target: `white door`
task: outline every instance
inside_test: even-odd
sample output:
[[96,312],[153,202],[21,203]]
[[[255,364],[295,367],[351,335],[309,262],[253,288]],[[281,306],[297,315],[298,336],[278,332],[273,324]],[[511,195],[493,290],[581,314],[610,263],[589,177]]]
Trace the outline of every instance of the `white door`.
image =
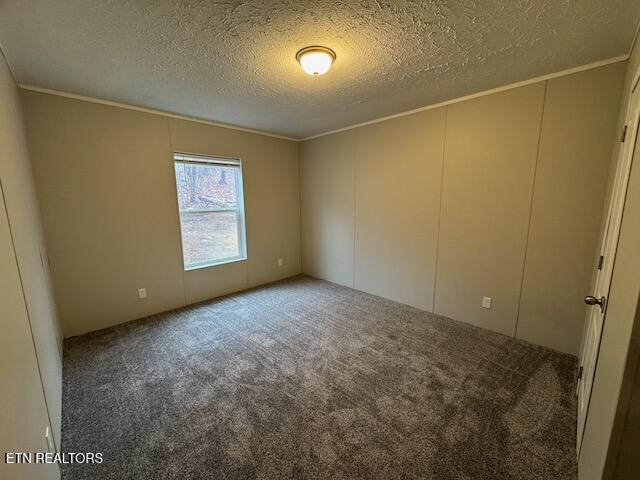
[[638,141],[638,124],[640,116],[640,88],[635,88],[631,97],[628,108],[624,143],[621,149],[616,170],[612,192],[607,212],[607,222],[601,247],[600,258],[594,290],[584,300],[589,305],[586,332],[580,359],[580,377],[577,387],[578,402],[577,423],[577,452],[579,456],[590,399],[605,316],[613,268],[620,229],[629,176],[634,154],[638,155],[640,148],[636,148]]

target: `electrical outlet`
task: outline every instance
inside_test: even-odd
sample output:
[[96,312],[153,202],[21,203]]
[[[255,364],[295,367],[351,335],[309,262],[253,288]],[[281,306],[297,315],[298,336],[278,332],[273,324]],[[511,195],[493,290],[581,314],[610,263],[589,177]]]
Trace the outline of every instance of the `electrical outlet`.
[[51,434],[50,428],[48,425],[45,430],[45,439],[47,444],[48,452],[51,453],[55,453],[55,446],[52,435]]
[[278,262],[278,266],[280,267],[283,266],[283,258],[279,258],[277,264]]
[[492,298],[490,297],[488,297],[484,296],[482,302],[482,307],[488,309],[490,309],[492,305]]
[[146,288],[139,288],[138,290],[138,294],[140,299],[144,299],[147,297],[147,293]]

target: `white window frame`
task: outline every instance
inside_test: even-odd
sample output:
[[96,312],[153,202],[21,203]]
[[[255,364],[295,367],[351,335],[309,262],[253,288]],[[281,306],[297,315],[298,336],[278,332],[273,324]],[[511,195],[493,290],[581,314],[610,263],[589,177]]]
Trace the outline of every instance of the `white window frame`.
[[[233,158],[217,156],[208,156],[204,155],[179,152],[173,152],[174,176],[176,182],[176,200],[178,204],[178,210],[180,218],[181,242],[181,249],[184,271],[188,271],[247,260],[246,234],[246,227],[244,205],[244,196],[242,162],[240,158]],[[237,221],[239,255],[235,256],[200,262],[188,265],[185,263],[184,246],[184,241],[182,235],[182,222],[181,218],[183,214],[194,213],[214,213],[216,212],[235,212]],[[179,164],[192,164],[208,166],[237,167],[235,182],[236,192],[236,207],[203,209],[193,209],[181,210],[179,204],[177,178],[175,175],[175,166]]]

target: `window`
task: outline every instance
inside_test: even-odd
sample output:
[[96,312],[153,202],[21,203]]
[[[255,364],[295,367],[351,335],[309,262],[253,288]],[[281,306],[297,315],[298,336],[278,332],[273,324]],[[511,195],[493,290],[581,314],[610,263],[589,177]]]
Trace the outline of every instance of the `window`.
[[245,259],[246,251],[241,162],[237,159],[215,158],[175,153],[174,157],[177,192],[181,228],[184,268],[188,270]]

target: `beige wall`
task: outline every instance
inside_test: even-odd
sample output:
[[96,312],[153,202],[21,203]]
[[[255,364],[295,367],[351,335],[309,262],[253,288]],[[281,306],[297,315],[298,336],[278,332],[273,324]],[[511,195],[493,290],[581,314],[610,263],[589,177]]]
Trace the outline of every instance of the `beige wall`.
[[26,452],[47,451],[47,444],[44,436],[46,427],[50,425],[36,358],[29,322],[7,218],[4,202],[0,202],[0,292],[0,315],[3,320],[3,329],[0,338],[0,381],[3,387],[0,397],[0,450],[3,456],[0,466],[0,479],[36,479],[59,478],[56,466],[30,465],[6,465],[4,459],[4,452]]
[[[597,255],[594,241],[599,235],[607,177],[614,140],[617,135],[618,99],[625,68],[624,62],[609,67],[596,69],[584,74],[561,77],[548,82],[537,167],[518,324],[517,336],[533,343],[541,343],[561,351],[578,352],[580,340],[576,333],[582,330],[585,310],[580,301],[590,291],[590,280],[597,263]],[[550,256],[550,246],[561,246],[561,255]]]
[[355,174],[355,146],[351,141],[351,132],[321,138],[312,142],[303,143],[301,149],[301,173],[300,178],[301,198],[303,271],[313,276],[350,287],[354,287],[354,248],[355,192],[354,188]]
[[[75,335],[300,273],[300,226],[298,168],[298,146],[295,142],[123,108],[28,91],[22,91],[29,143],[56,293],[65,336]],[[179,222],[172,157],[172,150],[194,153],[240,157],[243,163],[247,233],[248,260],[189,272],[183,272]],[[148,299],[138,300],[137,289],[147,287]],[[285,259],[282,267],[277,266],[278,257]]]
[[[61,363],[57,333],[55,309],[48,294],[48,282],[46,269],[41,261],[45,256],[30,172],[30,168],[16,86],[3,57],[0,53],[0,318],[2,322],[2,333],[0,337],[0,452],[48,451],[44,435],[47,427],[53,428],[55,442],[59,442],[61,407]],[[54,465],[5,465],[4,458],[0,462],[0,478],[48,479],[59,478],[58,468]]]
[[[609,166],[616,129],[615,122],[624,72],[623,62],[469,100],[303,142],[301,153],[303,272],[423,308],[467,322],[574,354],[578,352],[584,309],[582,299],[589,283],[605,189],[604,174]],[[492,310],[481,308],[482,296],[493,297]],[[586,207],[596,220],[580,221]],[[596,172],[592,178],[578,170],[585,168]]]
[[[532,85],[447,106],[447,121],[440,235],[438,253],[438,268],[435,312],[508,335],[514,335],[516,322],[521,280],[540,126],[543,106],[545,83],[537,83]],[[492,309],[481,308],[482,296],[492,297]]]
[[383,296],[427,310],[432,308],[434,285],[435,256],[442,162],[444,122],[444,109],[438,109],[326,137],[302,144],[301,157],[302,228],[303,269],[307,274]]
[[356,150],[355,203],[355,288],[424,309],[433,310],[435,260],[443,153],[443,137],[445,122],[445,108],[440,108],[419,113],[414,116],[399,118],[354,130]]
[[[640,169],[638,165],[640,154],[637,144],[628,189],[608,303],[607,311],[599,353],[597,366],[579,463],[580,480],[600,480],[603,474],[617,408],[637,304],[640,291],[640,255],[638,249],[640,242]],[[618,131],[620,132],[626,117],[626,111],[631,92],[632,84],[640,67],[640,45],[637,38],[627,66],[623,92],[622,109]],[[616,168],[612,168],[609,178],[613,176]]]

